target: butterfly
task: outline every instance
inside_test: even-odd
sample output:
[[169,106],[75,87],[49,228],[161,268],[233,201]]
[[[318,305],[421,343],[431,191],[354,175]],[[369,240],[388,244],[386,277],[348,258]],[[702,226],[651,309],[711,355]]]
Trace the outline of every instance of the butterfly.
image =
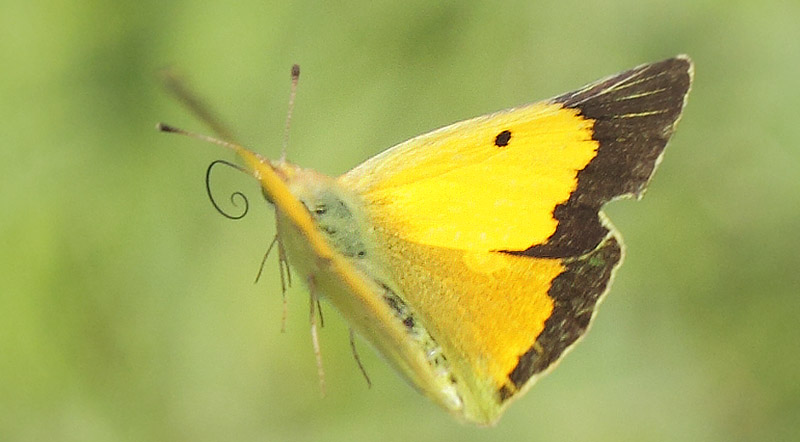
[[[659,162],[684,108],[693,76],[693,63],[684,55],[642,65],[551,99],[459,122],[406,141],[375,156],[337,178],[281,160],[269,160],[237,144],[221,142],[236,152],[274,209],[281,252],[307,284],[313,301],[323,298],[333,305],[359,335],[366,339],[418,390],[461,420],[489,426],[497,421],[507,406],[553,368],[585,334],[624,254],[620,236],[601,210],[605,202],[624,197],[641,197]],[[170,126],[160,125],[162,131],[180,132]]]

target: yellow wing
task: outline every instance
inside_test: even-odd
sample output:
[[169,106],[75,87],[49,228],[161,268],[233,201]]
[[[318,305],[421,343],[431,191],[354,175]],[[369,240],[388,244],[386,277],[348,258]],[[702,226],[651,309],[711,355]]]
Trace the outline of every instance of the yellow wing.
[[408,306],[410,322],[424,329],[441,348],[464,408],[458,414],[483,424],[494,422],[511,399],[549,369],[585,332],[623,254],[621,241],[599,211],[605,202],[622,196],[641,195],[654,171],[683,108],[691,81],[692,64],[685,56],[635,68],[554,99],[461,122],[418,137],[377,155],[338,179],[340,186],[357,194],[392,283],[386,283]]
[[[682,109],[690,81],[691,64],[687,57],[679,57],[630,70],[554,99],[461,122],[412,139],[373,157],[341,177],[340,182],[360,195],[378,225],[391,227],[395,235],[411,242],[467,250],[524,250],[550,240],[561,222],[555,208],[565,206],[588,225],[570,227],[570,236],[582,228],[598,228],[597,211],[603,203],[620,196],[641,193],[655,168]],[[597,245],[605,234],[595,235],[593,244],[583,247],[582,252]]]
[[391,225],[398,236],[411,242],[467,250],[520,250],[545,241],[556,230],[557,222],[553,217],[553,208],[567,200],[577,185],[577,175],[597,154],[598,142],[592,139],[593,121],[581,117],[577,111],[556,103],[538,103],[461,122],[413,139],[372,158],[342,177],[344,184],[363,196],[378,225]]
[[441,349],[450,371],[450,381],[462,404],[459,410],[450,410],[463,419],[485,425],[495,422],[514,397],[528,388],[556,362],[585,333],[597,304],[605,293],[613,272],[621,258],[621,245],[612,234],[595,250],[581,257],[566,259],[533,257],[493,252],[473,252],[414,244],[389,235],[380,237],[389,254],[387,258],[404,301],[413,311],[408,315],[418,329],[424,329]]

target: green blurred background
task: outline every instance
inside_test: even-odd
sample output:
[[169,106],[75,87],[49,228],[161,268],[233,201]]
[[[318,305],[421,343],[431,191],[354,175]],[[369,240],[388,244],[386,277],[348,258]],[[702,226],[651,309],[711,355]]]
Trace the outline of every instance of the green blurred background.
[[[800,3],[796,1],[526,1],[500,3],[471,1],[259,2],[99,2],[3,2],[0,24],[0,131],[4,144],[0,161],[0,441],[539,440],[676,441],[796,440],[800,431],[799,295],[800,141]],[[495,429],[463,427],[408,386],[362,342],[361,355],[375,385],[368,390],[350,354],[345,324],[329,307],[322,339],[329,394],[321,399],[308,329],[307,294],[301,286],[290,290],[288,332],[280,334],[282,303],[274,258],[258,286],[252,282],[274,230],[272,215],[252,182],[234,172],[218,171],[213,184],[220,194],[244,188],[255,203],[248,218],[234,223],[214,212],[203,190],[204,167],[214,158],[232,158],[217,147],[155,132],[158,120],[206,132],[162,90],[155,74],[163,66],[177,66],[236,129],[240,141],[271,157],[279,156],[292,62],[303,66],[290,143],[291,160],[336,175],[394,143],[450,122],[555,95],[617,71],[680,53],[694,57],[697,75],[685,115],[644,201],[613,203],[607,211],[625,236],[629,254],[588,338],[554,372],[511,407]]]

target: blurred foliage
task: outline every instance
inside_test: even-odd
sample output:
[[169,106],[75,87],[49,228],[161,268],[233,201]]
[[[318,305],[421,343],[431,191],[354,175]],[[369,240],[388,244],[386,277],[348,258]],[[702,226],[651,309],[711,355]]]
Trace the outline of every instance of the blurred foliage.
[[[421,440],[637,440],[791,440],[800,435],[800,365],[798,360],[800,187],[799,117],[800,3],[793,1],[534,1],[204,2],[99,2],[4,2],[0,26],[0,131],[4,139],[0,169],[0,441]],[[155,132],[156,121],[205,130],[163,92],[154,74],[166,66],[177,66],[234,125],[242,142],[272,156],[279,155],[292,62],[304,68],[290,137],[291,160],[335,175],[393,144],[446,123],[551,96],[612,73],[684,52],[696,61],[696,77],[688,108],[644,201],[615,203],[607,210],[626,238],[628,256],[588,338],[557,370],[512,406],[494,430],[460,425],[406,385],[363,342],[361,355],[375,385],[368,390],[350,354],[344,322],[328,307],[322,340],[329,395],[321,400],[307,326],[307,297],[301,286],[290,290],[287,333],[280,334],[282,305],[275,261],[270,258],[262,282],[251,284],[274,230],[271,210],[257,203],[243,221],[231,222],[213,212],[203,190],[203,169],[213,159],[229,155],[212,146]],[[233,172],[216,174],[217,191],[248,189],[252,202],[261,203],[254,184]]]

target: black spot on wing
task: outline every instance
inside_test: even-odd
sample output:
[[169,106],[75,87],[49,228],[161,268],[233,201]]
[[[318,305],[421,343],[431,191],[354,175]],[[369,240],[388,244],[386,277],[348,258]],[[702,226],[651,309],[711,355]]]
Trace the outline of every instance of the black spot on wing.
[[503,147],[508,145],[512,135],[510,131],[508,130],[504,130],[498,134],[495,138],[494,144],[499,147]]
[[547,242],[525,250],[510,253],[541,257],[562,257],[579,256],[593,249],[606,237],[608,230],[599,220],[598,213],[602,205],[614,198],[625,195],[641,196],[652,175],[681,114],[692,79],[692,63],[687,57],[677,57],[659,62],[641,66],[589,85],[579,90],[556,97],[552,101],[580,111],[580,115],[593,121],[593,139],[599,142],[598,154],[578,175],[578,186],[567,201],[555,207],[554,216],[558,221],[557,229]]

